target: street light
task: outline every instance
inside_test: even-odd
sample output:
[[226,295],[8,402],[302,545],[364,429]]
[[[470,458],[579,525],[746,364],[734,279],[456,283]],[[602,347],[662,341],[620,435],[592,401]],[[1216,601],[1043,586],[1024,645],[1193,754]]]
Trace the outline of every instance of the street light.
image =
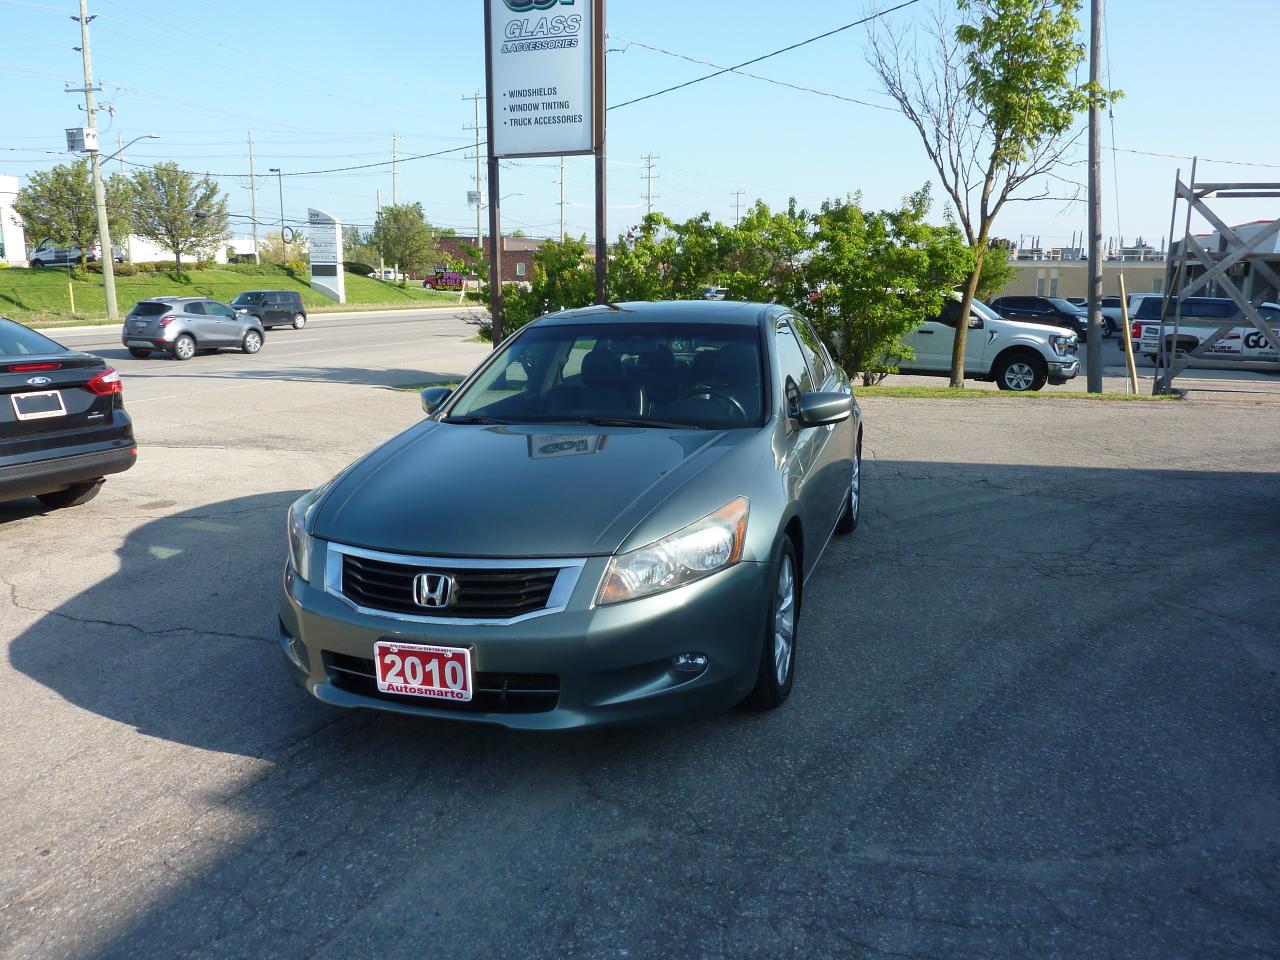
[[135,138],[122,146],[114,153],[104,158],[101,158],[100,163],[106,163],[124,153],[124,151],[134,144],[145,139],[159,139],[158,135],[154,133],[148,133]]
[[280,227],[282,246],[282,251],[285,247],[285,225],[283,195],[282,178],[282,172],[280,168],[269,168],[269,172],[277,175],[279,191],[280,207]]

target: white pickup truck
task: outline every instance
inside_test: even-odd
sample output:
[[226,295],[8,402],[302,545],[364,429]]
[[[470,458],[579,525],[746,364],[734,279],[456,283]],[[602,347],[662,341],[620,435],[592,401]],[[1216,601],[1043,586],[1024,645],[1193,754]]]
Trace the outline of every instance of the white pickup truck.
[[[1228,298],[1188,297],[1182,302],[1182,315],[1178,328],[1176,347],[1179,353],[1189,353],[1226,324],[1235,322],[1228,331],[1191,362],[1205,361],[1207,366],[1223,362],[1276,361],[1277,353],[1265,336],[1250,323],[1241,319],[1239,307]],[[1162,298],[1149,298],[1141,303],[1132,320],[1130,331],[1134,352],[1149,357],[1154,364],[1159,362],[1161,325],[1160,320],[1163,303]],[[1258,309],[1263,318],[1271,327],[1273,334],[1280,336],[1280,304],[1264,303]],[[1174,347],[1174,322],[1177,306],[1176,301],[1170,307],[1165,323],[1166,354]]]
[[[1005,319],[981,302],[974,301],[970,314],[965,349],[965,376],[970,379],[994,381],[1001,390],[1021,391],[1041,390],[1046,383],[1062,384],[1078,375],[1078,335],[1061,327]],[[926,321],[904,338],[915,354],[914,359],[898,361],[900,373],[946,375],[950,372],[956,327],[960,312],[960,298],[957,294],[945,302],[941,316]]]

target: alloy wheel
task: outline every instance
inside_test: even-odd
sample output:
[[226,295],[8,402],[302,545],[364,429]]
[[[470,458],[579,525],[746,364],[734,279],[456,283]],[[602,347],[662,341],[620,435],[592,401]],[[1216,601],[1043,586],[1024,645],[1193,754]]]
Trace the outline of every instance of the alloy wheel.
[[774,623],[774,665],[776,682],[780,688],[785,687],[792,665],[795,632],[796,588],[794,569],[791,557],[784,554],[779,568]]
[[195,343],[188,337],[180,337],[175,344],[175,352],[179,358],[184,360],[189,359],[194,356],[195,350]]
[[1021,361],[1016,361],[1007,367],[1004,377],[1007,386],[1014,391],[1025,391],[1030,389],[1035,380],[1035,372],[1028,363]]

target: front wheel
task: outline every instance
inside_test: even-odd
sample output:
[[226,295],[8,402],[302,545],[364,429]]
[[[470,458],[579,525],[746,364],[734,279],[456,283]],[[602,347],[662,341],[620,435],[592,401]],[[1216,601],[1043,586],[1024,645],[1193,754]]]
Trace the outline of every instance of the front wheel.
[[294,316],[292,323],[293,328],[296,330],[300,330],[304,328],[307,322],[307,317],[303,314],[299,313]]
[[845,535],[852,534],[857,528],[860,517],[861,489],[861,454],[862,438],[859,434],[856,447],[849,495],[845,502],[844,509],[837,524],[836,531],[838,535]]
[[1015,354],[1000,361],[995,372],[995,379],[999,389],[1017,392],[1037,391],[1043,388],[1047,380],[1047,366],[1043,360],[1028,354]]
[[800,579],[794,546],[788,537],[784,537],[777,548],[772,566],[773,597],[766,618],[762,647],[755,688],[748,696],[746,702],[752,708],[763,711],[778,708],[788,697],[794,684],[796,637],[800,606]]
[[104,482],[103,477],[93,480],[75,484],[63,490],[38,495],[38,499],[47,507],[54,509],[59,509],[82,505],[97,496]]
[[242,350],[247,354],[256,354],[262,348],[263,342],[262,334],[255,330],[250,330],[245,335],[242,342]]

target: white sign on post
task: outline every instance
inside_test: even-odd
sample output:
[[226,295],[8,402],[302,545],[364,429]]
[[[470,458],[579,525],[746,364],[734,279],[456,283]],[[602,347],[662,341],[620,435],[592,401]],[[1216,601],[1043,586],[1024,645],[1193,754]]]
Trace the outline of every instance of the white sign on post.
[[316,209],[308,209],[309,230],[310,280],[312,288],[340,303],[345,303],[345,273],[343,267],[342,242],[342,225],[335,217]]
[[501,158],[593,153],[593,0],[485,0],[491,4],[491,34],[489,41],[493,98],[491,138],[494,156]]

